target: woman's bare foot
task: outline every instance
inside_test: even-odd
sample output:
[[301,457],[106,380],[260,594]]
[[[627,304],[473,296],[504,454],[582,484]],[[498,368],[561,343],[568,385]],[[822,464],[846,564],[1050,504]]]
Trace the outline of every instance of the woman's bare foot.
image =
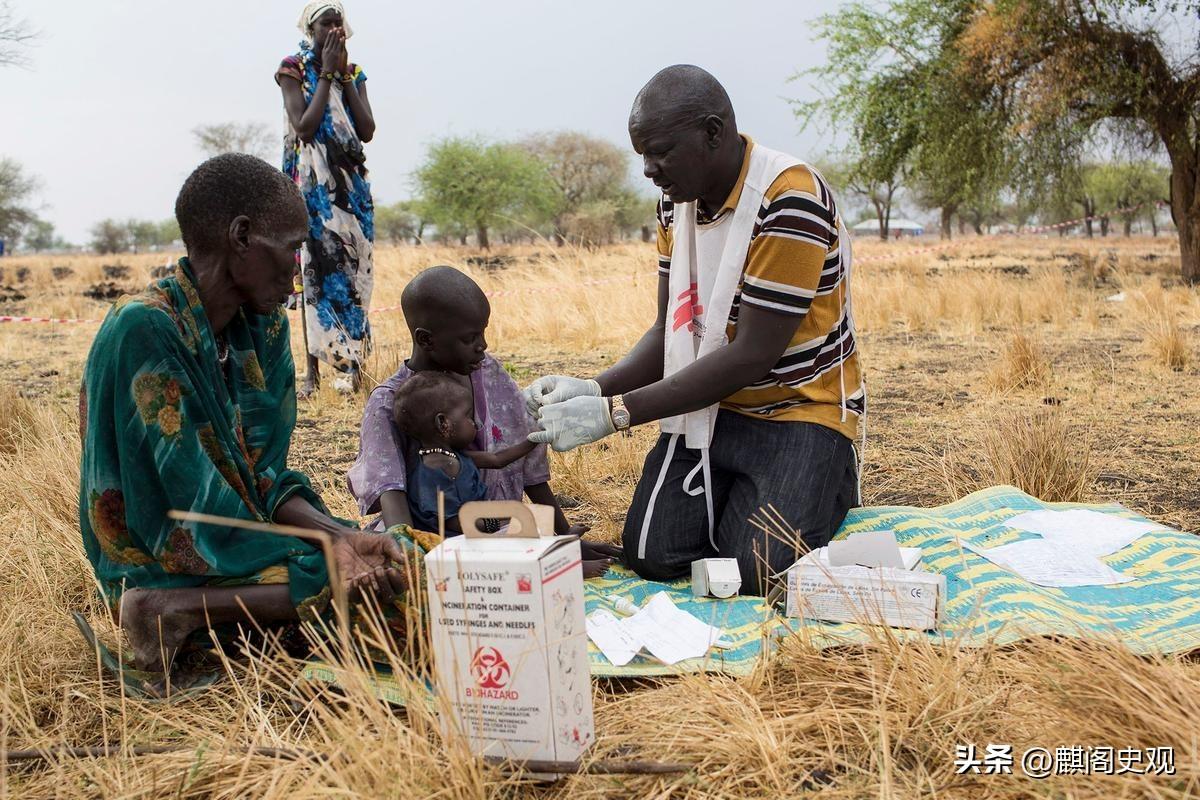
[[172,598],[180,590],[140,589],[131,589],[122,594],[119,614],[121,627],[125,633],[134,652],[134,667],[139,670],[158,673],[166,673],[179,649],[191,633],[203,624],[203,620],[196,620],[193,612],[178,609]]

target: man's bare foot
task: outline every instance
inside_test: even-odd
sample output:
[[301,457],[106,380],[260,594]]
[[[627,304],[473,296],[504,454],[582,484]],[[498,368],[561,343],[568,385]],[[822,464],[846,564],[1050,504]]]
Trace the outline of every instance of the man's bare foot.
[[120,625],[127,637],[134,654],[134,667],[139,670],[158,673],[167,673],[176,653],[190,634],[203,624],[203,620],[197,621],[192,613],[178,611],[172,602],[172,590],[146,589],[131,589],[122,594],[120,609]]
[[298,399],[307,399],[316,392],[319,386],[319,382],[310,374],[304,380],[297,392]]

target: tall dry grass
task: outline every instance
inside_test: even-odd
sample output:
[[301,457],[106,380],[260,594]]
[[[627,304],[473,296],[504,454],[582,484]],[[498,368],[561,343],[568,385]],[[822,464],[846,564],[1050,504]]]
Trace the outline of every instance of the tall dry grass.
[[1005,391],[1025,388],[1039,390],[1047,388],[1051,379],[1051,364],[1042,344],[1037,339],[1023,333],[1015,333],[1004,350],[1001,358],[989,374],[988,379],[993,386],[1001,391]]
[[[882,628],[871,645],[818,650],[801,634],[784,640],[776,657],[749,677],[691,676],[663,681],[595,682],[598,738],[593,757],[659,759],[694,764],[692,772],[674,776],[578,776],[541,788],[467,758],[459,740],[443,738],[433,715],[423,708],[393,709],[370,694],[359,666],[345,665],[344,693],[297,681],[298,664],[272,649],[223,662],[228,679],[204,695],[165,705],[138,703],[98,680],[98,668],[69,621],[68,611],[81,609],[110,643],[117,633],[95,598],[75,519],[79,448],[74,419],[75,392],[90,336],[88,328],[0,327],[0,364],[6,376],[0,400],[0,496],[0,750],[68,744],[185,745],[184,751],[155,755],[0,763],[0,794],[24,797],[438,797],[453,798],[750,797],[815,795],[834,798],[1191,797],[1198,792],[1195,720],[1200,710],[1200,668],[1184,657],[1136,657],[1116,644],[1040,641],[1002,648],[899,642]],[[874,408],[866,487],[939,503],[986,485],[1008,481],[1047,499],[1097,499],[1096,469],[1161,470],[1152,449],[1125,445],[1146,401],[1175,392],[1181,414],[1193,408],[1184,392],[1195,374],[1125,369],[1141,358],[1142,331],[1130,303],[1109,303],[1115,289],[1148,291],[1183,331],[1200,321],[1195,294],[1170,282],[1166,241],[1109,242],[1118,266],[1100,276],[1079,257],[1102,252],[1098,244],[1051,241],[967,242],[942,254],[872,262],[864,257],[903,252],[903,245],[862,242],[854,289]],[[463,267],[492,294],[491,347],[520,376],[548,370],[593,374],[639,337],[653,315],[654,255],[644,246],[626,245],[595,252],[518,247],[501,271],[467,262],[477,254],[451,248],[379,248],[375,307],[396,305],[405,280],[425,266],[443,262]],[[1042,746],[1175,747],[1178,775],[1032,779],[1019,775],[954,774],[956,744]],[[578,501],[568,513],[607,538],[617,535],[653,429],[553,458],[556,489]],[[293,461],[310,473],[337,514],[355,515],[343,481],[363,398],[342,398],[327,388],[303,406]],[[99,317],[105,306],[79,293],[104,278],[103,259],[71,259],[72,276],[53,278],[58,259],[27,260],[26,299],[1,311]],[[985,392],[993,353],[1012,346],[1014,329],[1055,353],[1054,391],[1067,402],[1045,410],[1022,391]],[[367,369],[381,380],[408,354],[403,315],[386,311],[372,317],[378,345]],[[254,746],[320,754],[292,759],[247,751]],[[131,288],[163,259],[138,259]],[[1175,422],[1155,420],[1138,431],[1174,430]],[[6,260],[0,284],[11,283],[17,259]],[[1180,453],[1195,453],[1196,443],[1180,435]]]
[[977,429],[975,439],[959,438],[941,452],[927,455],[927,464],[939,469],[947,494],[951,497],[959,497],[994,485],[1012,485],[1033,496],[1048,502],[1080,502],[1085,500],[1097,474],[1089,433],[1071,422],[1068,414],[1057,407],[1030,410],[1004,411]]

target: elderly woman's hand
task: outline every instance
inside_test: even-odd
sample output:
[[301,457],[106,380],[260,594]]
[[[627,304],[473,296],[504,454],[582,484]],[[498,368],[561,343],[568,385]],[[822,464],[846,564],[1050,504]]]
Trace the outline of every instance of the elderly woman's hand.
[[402,593],[408,586],[404,566],[406,562],[405,553],[391,536],[357,531],[347,531],[333,540],[333,554],[346,588],[350,593],[374,591],[382,602],[390,602],[396,594]]

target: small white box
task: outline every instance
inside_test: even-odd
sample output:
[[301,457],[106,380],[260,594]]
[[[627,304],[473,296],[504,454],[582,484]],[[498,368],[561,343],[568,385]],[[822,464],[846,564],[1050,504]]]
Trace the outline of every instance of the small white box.
[[854,622],[930,631],[938,627],[946,596],[946,575],[919,571],[920,548],[896,548],[893,536],[890,547],[900,552],[880,555],[882,561],[903,564],[896,567],[871,567],[855,564],[831,566],[828,547],[807,554],[788,569],[786,615],[836,622]]
[[732,558],[707,558],[693,561],[691,565],[692,571],[691,585],[693,597],[711,596],[721,598],[731,597],[738,593],[741,583],[740,571],[737,560]]
[[[458,512],[464,535],[448,539],[426,555],[430,622],[438,700],[442,703],[442,730],[454,729],[467,737],[473,753],[519,760],[577,761],[595,739],[585,620],[580,546],[577,537],[539,536],[535,512],[521,502],[468,502]],[[476,521],[487,517],[513,520],[505,532],[491,535],[479,532]]]

